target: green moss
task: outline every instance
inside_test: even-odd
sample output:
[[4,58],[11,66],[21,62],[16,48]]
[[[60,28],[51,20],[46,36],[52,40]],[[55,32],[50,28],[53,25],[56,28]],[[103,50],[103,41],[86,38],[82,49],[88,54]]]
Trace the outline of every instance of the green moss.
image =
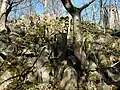
[[85,50],[87,54],[89,52],[91,48],[92,38],[92,34],[91,33],[87,31],[85,37]]

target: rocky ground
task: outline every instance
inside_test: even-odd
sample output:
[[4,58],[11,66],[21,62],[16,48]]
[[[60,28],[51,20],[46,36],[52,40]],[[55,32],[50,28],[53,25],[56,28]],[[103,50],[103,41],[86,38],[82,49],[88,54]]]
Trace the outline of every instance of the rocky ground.
[[[62,44],[56,44],[62,36],[63,33],[67,34],[67,31],[69,25],[67,17],[63,17],[59,18],[54,15],[46,14],[48,15],[31,15],[23,16],[17,20],[8,21],[8,27],[10,28],[10,32],[6,33],[0,33],[0,90],[60,90],[98,90],[119,90],[120,84],[119,85],[120,71],[120,31],[118,30],[105,29],[95,24],[88,22],[80,22],[79,25],[80,31],[79,31],[82,36],[82,40],[79,42],[82,42],[81,47],[85,49],[83,49],[86,56],[86,66],[84,71],[78,68],[79,64],[73,53],[73,48],[71,48],[72,34],[67,35],[67,40],[62,39]],[[56,54],[61,55],[61,48],[65,50],[65,53],[62,52],[64,58],[60,58],[55,56]],[[62,46],[64,41],[67,41],[67,46]],[[54,49],[55,45],[60,48]],[[72,32],[73,25],[71,25],[71,32]]]

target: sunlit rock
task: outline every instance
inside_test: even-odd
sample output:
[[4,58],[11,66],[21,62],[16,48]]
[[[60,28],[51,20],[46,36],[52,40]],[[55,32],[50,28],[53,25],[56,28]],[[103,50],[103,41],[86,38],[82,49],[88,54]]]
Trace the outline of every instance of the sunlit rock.
[[[10,79],[10,80],[7,80],[9,78],[13,76],[11,74],[9,71],[6,71],[0,76],[0,82],[3,82],[2,84],[0,85],[0,90],[5,90],[9,84],[13,81]],[[5,81],[6,79],[7,81]],[[4,81],[4,82],[3,81]]]
[[64,70],[63,77],[63,78],[61,82],[60,81],[60,86],[66,90],[76,90],[77,88],[77,78],[78,80],[77,75],[78,77],[77,73],[74,68],[70,67],[68,67]]

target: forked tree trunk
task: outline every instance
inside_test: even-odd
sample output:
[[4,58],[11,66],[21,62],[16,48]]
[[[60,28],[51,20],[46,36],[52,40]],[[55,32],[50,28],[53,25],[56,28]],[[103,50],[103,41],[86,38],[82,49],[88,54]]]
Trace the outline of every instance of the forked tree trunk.
[[80,32],[78,25],[79,27],[79,21],[81,21],[81,12],[86,8],[92,3],[96,0],[91,0],[90,2],[85,4],[80,8],[78,8],[74,6],[73,5],[71,1],[72,0],[61,0],[64,6],[68,12],[69,12],[73,19],[74,24],[73,28],[74,26],[73,31],[73,42],[76,42],[80,40],[81,39],[80,37],[79,30]]
[[[80,8],[75,7],[72,3],[71,0],[61,0],[64,6],[68,12],[69,12],[73,19],[73,44],[74,54],[77,58],[80,63],[81,61],[81,67],[80,65],[81,69],[85,69],[86,62],[85,64],[86,60],[86,55],[84,51],[83,50],[82,45],[81,47],[82,43],[81,40],[82,42],[83,41],[82,36],[84,35],[82,35],[79,27],[79,23],[81,20],[81,12],[86,8],[92,3],[96,0],[91,0],[89,3],[85,4]],[[81,42],[81,46],[80,43],[80,41]]]
[[6,26],[5,28],[6,24],[6,11],[7,13],[8,0],[3,0],[1,4],[0,13],[0,32],[1,32],[6,30]]

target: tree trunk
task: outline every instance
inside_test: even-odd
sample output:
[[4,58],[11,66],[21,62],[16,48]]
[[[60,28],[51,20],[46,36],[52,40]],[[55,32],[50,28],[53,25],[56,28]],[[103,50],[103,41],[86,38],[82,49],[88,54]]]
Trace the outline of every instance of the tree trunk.
[[48,5],[48,0],[45,0],[44,3],[44,11],[46,14]]
[[[61,0],[64,6],[68,12],[69,12],[73,19],[73,43],[74,53],[77,58],[80,63],[81,61],[81,66],[80,64],[81,69],[86,69],[83,67],[85,67],[85,63],[83,62],[86,62],[86,58],[85,51],[84,53],[82,46],[83,48],[82,44],[83,38],[82,39],[83,34],[82,36],[79,26],[79,24],[81,20],[81,12],[86,8],[92,3],[96,0],[91,0],[91,1],[85,4],[80,8],[75,7],[72,3],[71,0]],[[81,41],[81,45],[80,43]],[[83,63],[84,65],[82,65]]]
[[69,12],[73,19],[73,24],[74,24],[73,28],[74,26],[73,31],[73,43],[79,41],[81,38],[79,27],[79,23],[81,20],[81,12],[86,8],[92,3],[96,0],[91,0],[91,1],[85,4],[80,8],[75,7],[72,3],[71,0],[61,0],[64,6],[68,12]]
[[8,4],[8,0],[3,0],[2,4],[1,2],[0,15],[0,32],[7,30],[6,29],[5,25],[6,27],[6,13]]
[[0,7],[1,9],[2,1],[2,0],[0,2]]
[[30,16],[32,13],[32,0],[29,1],[30,7]]
[[99,1],[100,5],[100,25],[103,26],[103,8],[102,10],[103,4],[103,0],[101,0]]

